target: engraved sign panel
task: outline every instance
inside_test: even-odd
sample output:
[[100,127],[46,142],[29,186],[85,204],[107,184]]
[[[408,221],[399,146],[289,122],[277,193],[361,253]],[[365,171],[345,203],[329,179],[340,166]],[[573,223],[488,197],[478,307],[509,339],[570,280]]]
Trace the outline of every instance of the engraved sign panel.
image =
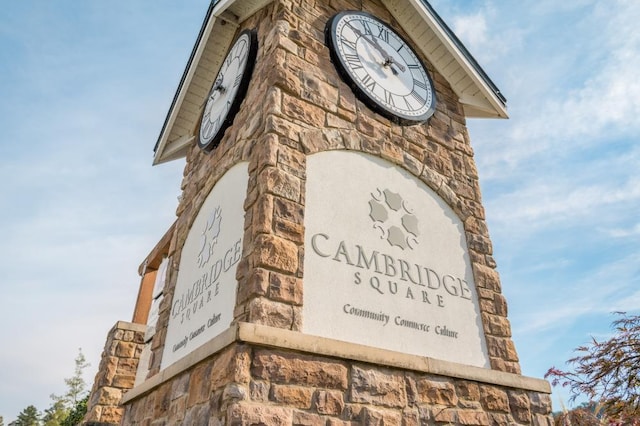
[[205,200],[186,238],[180,260],[177,281],[172,303],[161,367],[165,368],[191,352],[227,329],[232,321],[237,289],[236,269],[242,254],[242,241],[244,225],[244,210],[243,206],[246,196],[248,180],[248,165],[244,162],[234,166],[219,180]]
[[481,367],[489,367],[489,363],[477,296],[462,222],[452,210],[439,196],[413,175],[381,159],[363,154],[332,150],[308,157],[306,192],[303,331],[309,334]]

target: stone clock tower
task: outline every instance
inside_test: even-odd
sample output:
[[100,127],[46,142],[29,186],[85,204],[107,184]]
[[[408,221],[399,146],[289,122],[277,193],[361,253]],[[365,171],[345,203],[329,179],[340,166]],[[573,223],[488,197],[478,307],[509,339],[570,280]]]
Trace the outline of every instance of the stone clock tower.
[[155,148],[154,165],[187,157],[176,221],[141,266],[142,283],[132,323],[118,322],[110,334],[88,406],[87,423],[218,425],[552,425],[549,383],[521,375],[485,220],[475,162],[465,122],[467,117],[506,118],[505,98],[426,0],[215,0],[211,5]]

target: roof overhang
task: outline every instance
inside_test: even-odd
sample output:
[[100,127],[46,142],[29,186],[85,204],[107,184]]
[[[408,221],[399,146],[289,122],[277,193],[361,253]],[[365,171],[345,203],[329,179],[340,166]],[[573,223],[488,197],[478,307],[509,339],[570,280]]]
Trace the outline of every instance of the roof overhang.
[[[184,157],[188,147],[195,142],[195,128],[209,90],[240,23],[268,4],[272,0],[218,0],[211,3],[154,149],[154,165]],[[449,83],[463,106],[466,117],[473,118],[507,118],[506,99],[464,46],[426,0],[381,0],[417,47]]]

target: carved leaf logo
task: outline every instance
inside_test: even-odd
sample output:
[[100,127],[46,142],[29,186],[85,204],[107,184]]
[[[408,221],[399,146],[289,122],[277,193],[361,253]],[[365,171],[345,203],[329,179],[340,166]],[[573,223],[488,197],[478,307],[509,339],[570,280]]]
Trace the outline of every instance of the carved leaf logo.
[[221,207],[217,206],[211,213],[201,234],[200,241],[200,250],[197,259],[198,267],[202,267],[207,264],[214,252],[214,249],[218,241],[218,237],[221,230]]
[[396,246],[404,250],[407,248],[414,249],[418,242],[417,238],[419,234],[417,218],[399,194],[386,189],[383,191],[376,189],[376,193],[371,194],[372,198],[369,202],[370,210],[370,217],[373,221],[373,227],[380,231],[382,239],[386,239],[391,246]]

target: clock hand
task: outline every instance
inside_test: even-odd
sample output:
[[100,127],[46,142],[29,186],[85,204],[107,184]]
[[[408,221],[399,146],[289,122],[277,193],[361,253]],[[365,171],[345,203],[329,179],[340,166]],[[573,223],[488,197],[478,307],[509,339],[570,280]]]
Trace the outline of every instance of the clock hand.
[[213,86],[211,90],[211,94],[212,93],[216,91],[221,91],[219,92],[224,93],[226,90],[227,89],[223,86],[222,85],[224,77],[225,76],[220,76],[216,81]]
[[[385,49],[381,46],[376,38],[372,36],[371,40],[376,48],[383,54],[385,61],[383,66],[389,66],[394,65],[398,67],[403,73],[407,69],[401,64],[395,61],[393,57],[387,53]],[[369,39],[365,37],[365,39],[369,41]]]
[[207,98],[206,98],[201,106],[201,108],[205,106],[208,102],[214,98],[216,90],[217,92],[218,90],[221,94],[225,94],[226,89],[222,84],[224,79],[224,75],[221,75],[214,83],[214,84],[211,89]]
[[397,66],[403,73],[406,69],[403,65],[395,61],[392,56],[388,54],[386,50],[380,45],[376,38],[372,36],[371,40],[363,33],[359,29],[355,27],[349,22],[348,24],[356,34],[363,38],[368,42],[383,56],[384,61],[382,65],[385,66],[390,66],[394,74],[398,74],[392,66],[393,65]]

